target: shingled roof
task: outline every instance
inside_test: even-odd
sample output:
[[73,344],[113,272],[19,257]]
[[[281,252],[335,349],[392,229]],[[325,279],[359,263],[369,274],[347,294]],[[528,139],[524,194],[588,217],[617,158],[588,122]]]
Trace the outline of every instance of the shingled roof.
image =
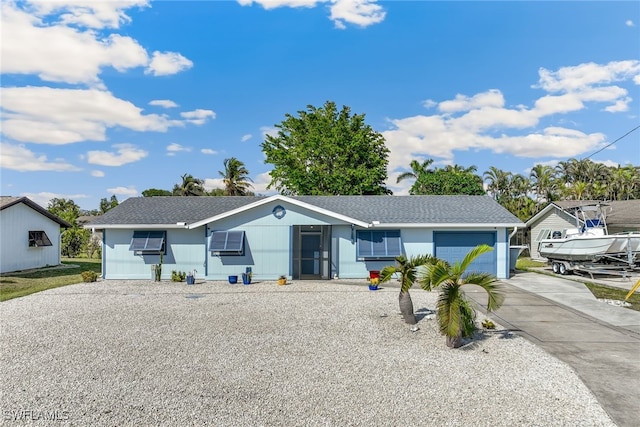
[[184,197],[166,196],[131,198],[127,199],[101,216],[96,218],[85,226],[99,228],[122,225],[175,225],[179,223],[191,224],[207,220],[233,211],[245,209],[259,202],[278,201],[304,204],[367,224],[371,224],[377,221],[381,224],[453,224],[517,226],[525,225],[520,220],[488,196],[299,196],[295,197],[275,196],[267,197],[253,196]]
[[610,208],[607,212],[606,221],[608,225],[625,226],[640,226],[640,200],[606,201],[574,201],[567,200],[563,201],[557,201],[553,203],[563,209],[568,211],[581,206],[590,205],[594,205],[599,203]]

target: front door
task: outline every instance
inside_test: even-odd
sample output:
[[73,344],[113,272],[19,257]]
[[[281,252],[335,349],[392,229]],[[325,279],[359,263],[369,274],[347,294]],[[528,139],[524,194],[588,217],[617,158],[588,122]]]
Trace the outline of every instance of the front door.
[[300,279],[318,279],[322,277],[322,265],[321,261],[322,245],[322,234],[320,231],[314,232],[304,231],[300,233]]

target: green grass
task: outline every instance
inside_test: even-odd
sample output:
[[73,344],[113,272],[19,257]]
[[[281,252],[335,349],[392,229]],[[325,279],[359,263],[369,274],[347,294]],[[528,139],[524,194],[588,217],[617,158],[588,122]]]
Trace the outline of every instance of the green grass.
[[[606,299],[617,300],[624,301],[629,290],[623,290],[595,284],[587,282],[585,284],[595,297],[601,299]],[[632,294],[626,302],[632,304],[628,308],[633,310],[640,311],[640,293],[636,292]]]
[[7,273],[0,275],[0,301],[4,301],[49,289],[83,282],[81,274],[83,271],[90,270],[101,273],[101,259],[75,258],[66,258],[62,260],[63,266],[49,267],[44,268]]
[[546,267],[544,266],[548,265],[544,262],[535,261],[530,258],[526,257],[519,257],[516,263],[516,269],[521,270],[526,270],[530,268],[542,267]]

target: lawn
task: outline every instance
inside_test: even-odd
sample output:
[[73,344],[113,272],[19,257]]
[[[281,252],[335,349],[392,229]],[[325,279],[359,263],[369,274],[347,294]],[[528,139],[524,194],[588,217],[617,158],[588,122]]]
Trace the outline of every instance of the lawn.
[[41,291],[58,287],[79,283],[83,281],[81,273],[88,270],[94,271],[99,274],[101,271],[101,259],[76,258],[63,258],[61,266],[51,267],[0,274],[0,301],[4,301]]

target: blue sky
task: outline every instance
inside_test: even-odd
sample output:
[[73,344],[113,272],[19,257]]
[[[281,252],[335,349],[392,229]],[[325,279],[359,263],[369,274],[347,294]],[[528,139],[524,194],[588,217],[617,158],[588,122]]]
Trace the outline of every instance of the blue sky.
[[[115,196],[122,201],[152,187],[171,190],[185,172],[205,181],[205,188],[222,187],[219,174],[225,158],[235,157],[246,163],[257,194],[268,194],[269,169],[259,144],[286,116],[330,100],[365,114],[367,123],[385,136],[390,153],[387,186],[397,194],[407,194],[411,181],[396,182],[396,176],[407,168],[412,159],[434,158],[436,167],[448,164],[475,165],[480,175],[491,166],[526,175],[536,163],[553,165],[569,158],[586,158],[640,124],[640,7],[636,1],[534,2],[458,2],[343,0],[131,1],[2,1],[1,89],[2,125],[0,194],[29,197],[45,206],[52,197],[72,199],[84,209],[98,209],[100,199]],[[640,129],[590,158],[608,165],[640,164]]]

